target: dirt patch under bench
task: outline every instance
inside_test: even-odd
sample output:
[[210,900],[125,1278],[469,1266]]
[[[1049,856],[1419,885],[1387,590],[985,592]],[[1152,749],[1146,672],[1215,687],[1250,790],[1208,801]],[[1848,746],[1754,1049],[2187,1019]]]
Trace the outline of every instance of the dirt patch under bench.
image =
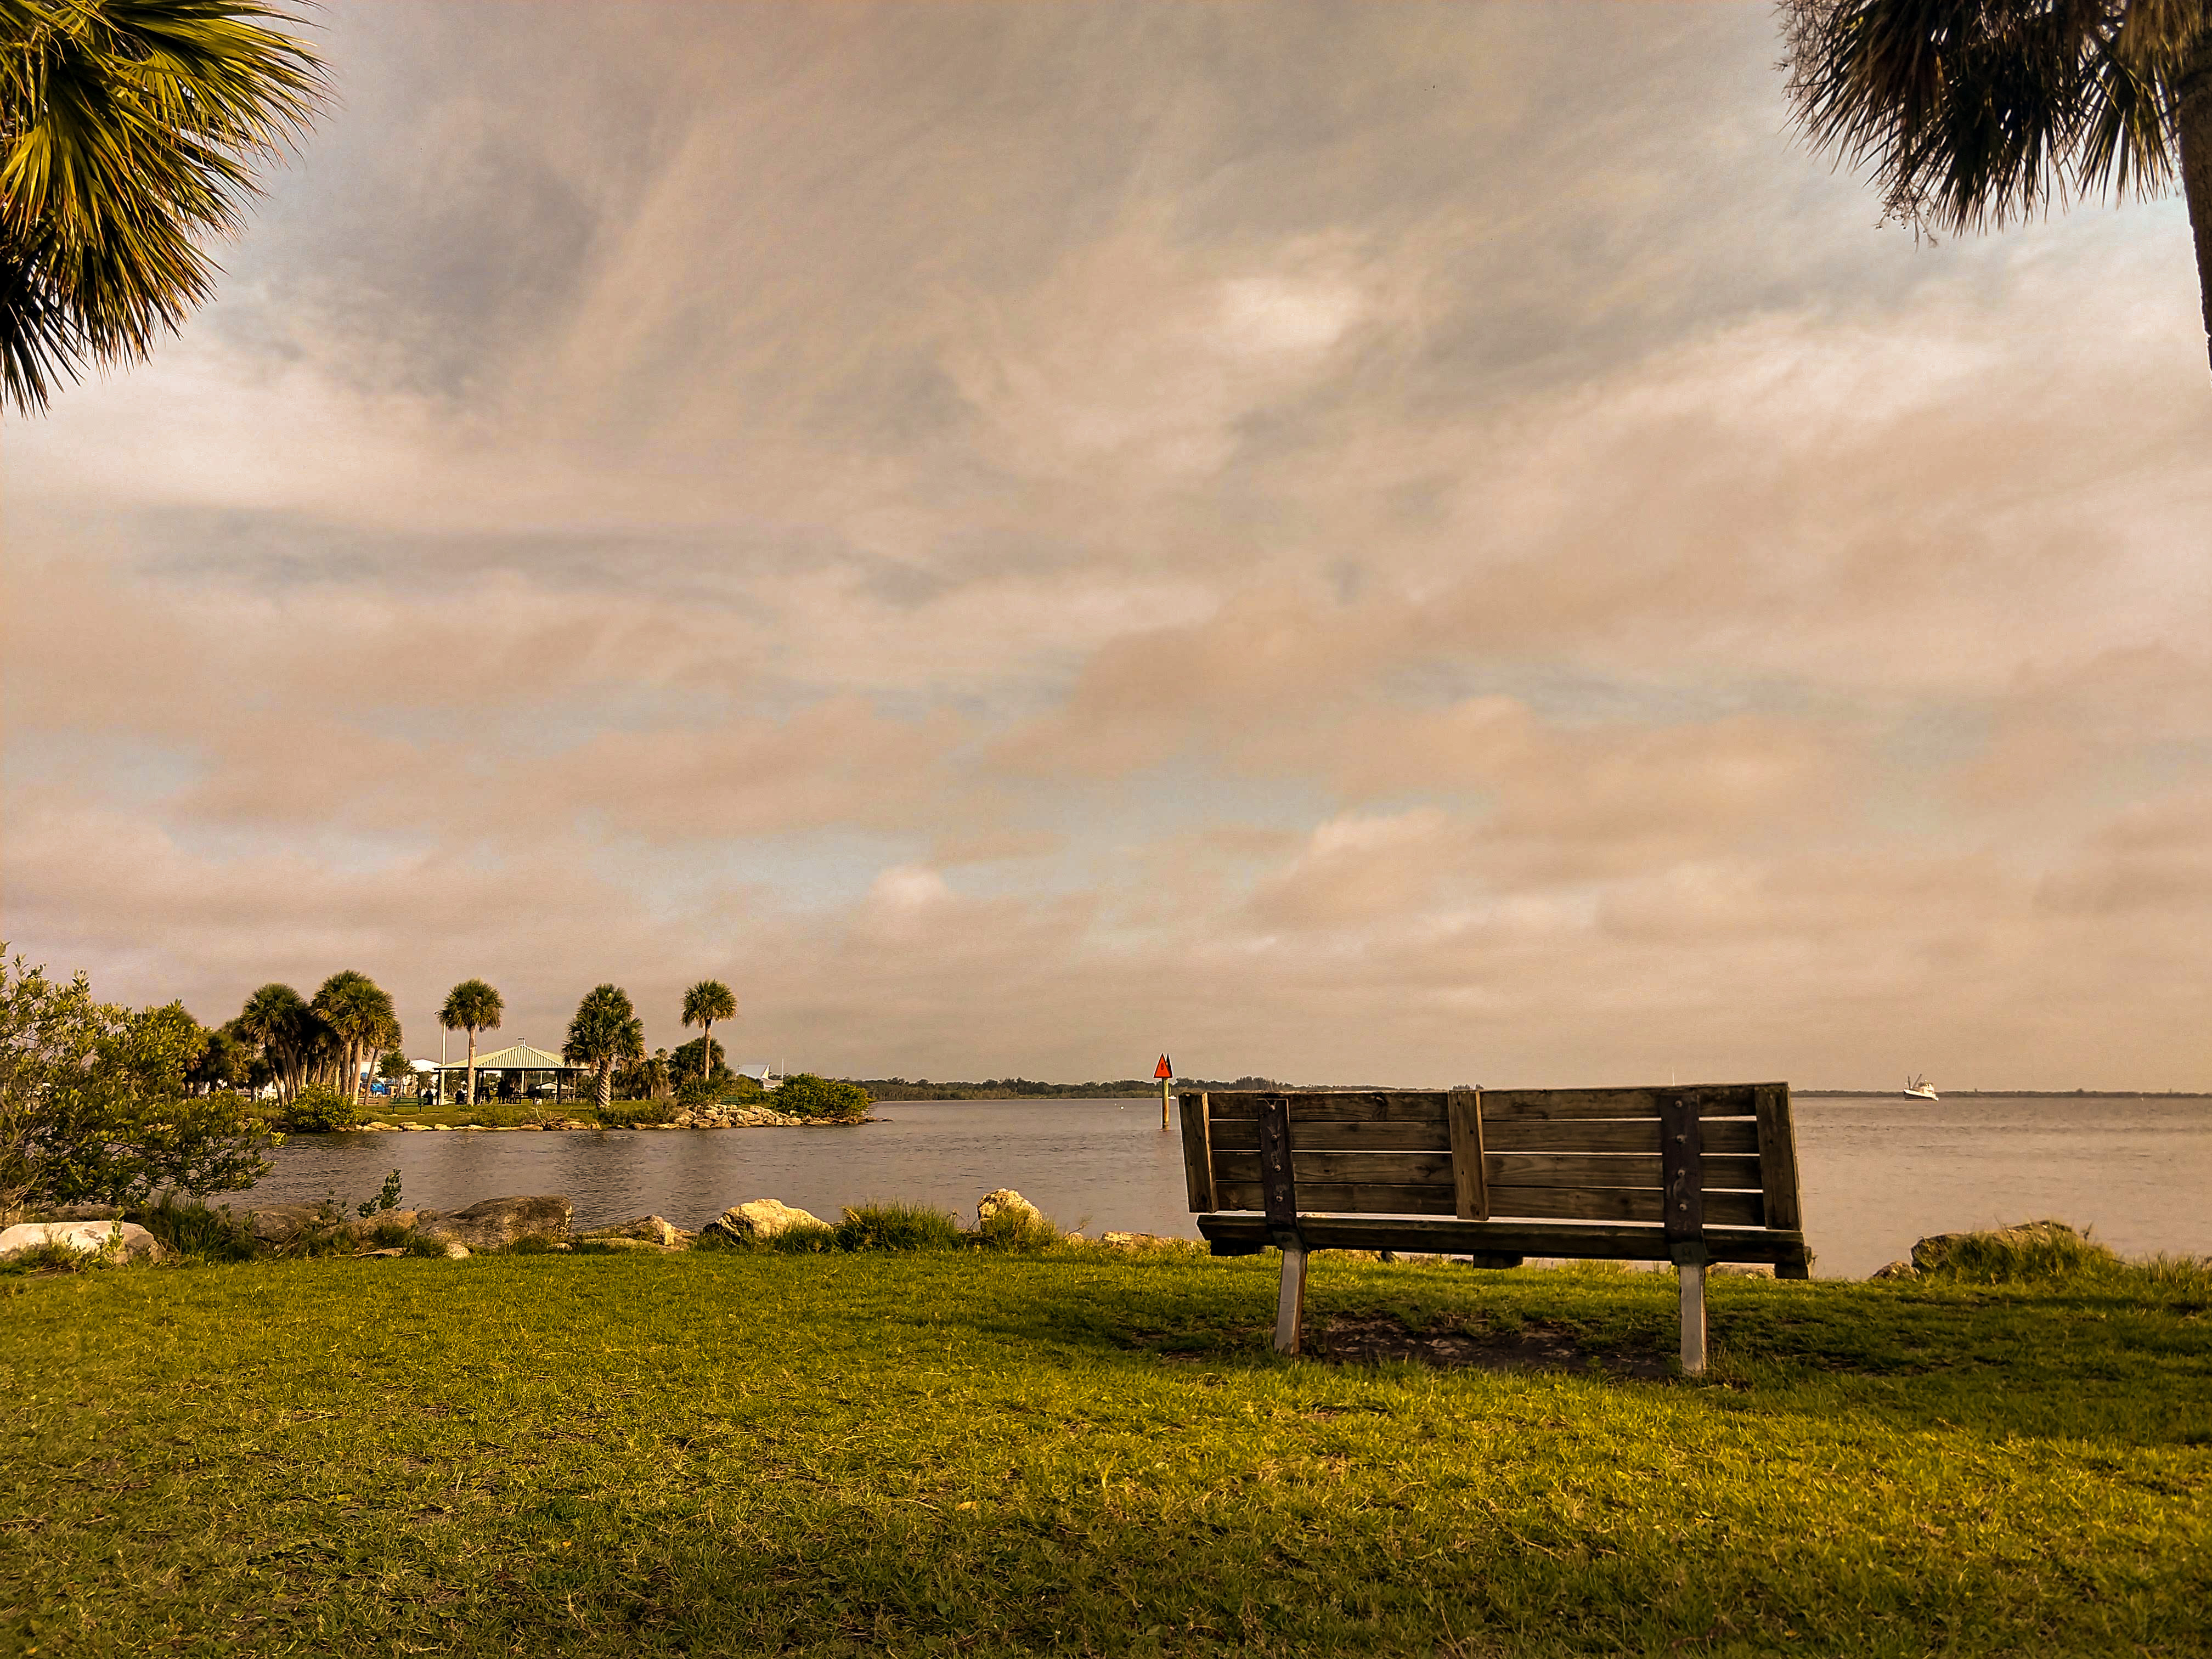
[[1665,1379],[1673,1374],[1667,1357],[1651,1352],[1594,1347],[1570,1328],[1541,1322],[1527,1324],[1513,1333],[1476,1333],[1453,1328],[1414,1331],[1391,1316],[1333,1316],[1322,1323],[1311,1349],[1315,1358],[1335,1364],[1371,1364],[1388,1360],[1407,1361],[1444,1368],[1581,1372],[1594,1370],[1615,1377]]

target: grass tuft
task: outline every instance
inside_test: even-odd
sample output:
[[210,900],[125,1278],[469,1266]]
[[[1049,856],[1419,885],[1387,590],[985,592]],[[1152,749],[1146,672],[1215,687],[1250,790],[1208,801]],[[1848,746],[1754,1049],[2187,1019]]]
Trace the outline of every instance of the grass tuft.
[[961,1249],[966,1240],[953,1214],[923,1205],[892,1202],[846,1208],[835,1231],[838,1248],[850,1251],[949,1251]]
[[128,1218],[145,1227],[161,1245],[181,1260],[207,1262],[239,1262],[251,1260],[256,1255],[256,1244],[246,1219],[227,1206],[211,1206],[204,1202],[166,1194],[128,1213]]

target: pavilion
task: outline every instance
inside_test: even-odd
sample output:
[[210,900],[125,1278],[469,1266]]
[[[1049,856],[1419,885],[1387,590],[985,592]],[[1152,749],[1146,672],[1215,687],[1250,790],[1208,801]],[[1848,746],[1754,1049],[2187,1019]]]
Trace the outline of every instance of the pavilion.
[[[477,1101],[548,1100],[556,1102],[574,1097],[583,1089],[580,1080],[588,1069],[567,1064],[560,1056],[524,1042],[476,1057]],[[463,1060],[437,1066],[436,1098],[441,1104],[465,1098],[468,1065]]]

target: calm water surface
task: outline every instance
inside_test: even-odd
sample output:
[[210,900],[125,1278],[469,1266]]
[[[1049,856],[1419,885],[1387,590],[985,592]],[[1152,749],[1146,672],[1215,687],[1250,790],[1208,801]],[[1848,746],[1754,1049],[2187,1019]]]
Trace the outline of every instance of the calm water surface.
[[[975,1200],[994,1187],[1014,1187],[1066,1227],[1197,1236],[1185,1206],[1179,1136],[1161,1132],[1157,1100],[891,1103],[876,1108],[878,1121],[853,1127],[614,1133],[364,1133],[295,1138],[275,1152],[275,1170],[252,1194],[258,1200],[337,1196],[349,1205],[371,1195],[396,1166],[410,1206],[454,1209],[485,1197],[557,1191],[572,1198],[579,1226],[617,1222],[650,1212],[694,1227],[735,1202],[770,1196],[833,1219],[842,1206],[890,1198],[928,1202],[972,1218]],[[1929,1233],[2051,1216],[2088,1227],[2124,1254],[2212,1252],[2212,1100],[2036,1099],[1984,1096],[1940,1101],[1798,1099],[1795,1103],[1807,1230],[1820,1275],[1863,1276]]]

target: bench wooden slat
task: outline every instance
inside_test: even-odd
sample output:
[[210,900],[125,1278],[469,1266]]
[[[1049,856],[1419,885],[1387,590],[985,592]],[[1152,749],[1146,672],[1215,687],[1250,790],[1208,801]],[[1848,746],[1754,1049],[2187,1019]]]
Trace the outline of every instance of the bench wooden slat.
[[1753,1117],[1756,1110],[1757,1085],[1712,1085],[1585,1090],[1484,1090],[1483,1104],[1486,1126],[1519,1118],[1550,1121],[1589,1119],[1657,1117],[1665,1097],[1682,1097],[1701,1118]]
[[[1573,1153],[1490,1153],[1485,1160],[1492,1185],[1659,1188],[1663,1182],[1663,1161],[1657,1153],[1631,1155],[1589,1155]],[[1703,1158],[1701,1172],[1705,1189],[1761,1189],[1760,1159],[1756,1156],[1708,1156]]]
[[[1294,1118],[1294,1138],[1300,1151],[1357,1151],[1449,1153],[1449,1141],[1443,1127],[1414,1123],[1308,1121]],[[1256,1152],[1258,1145],[1256,1120],[1211,1116],[1209,1121],[1212,1144],[1217,1155],[1224,1151]],[[1651,1143],[1656,1150],[1656,1130]]]
[[[1450,1184],[1389,1186],[1367,1182],[1308,1182],[1301,1178],[1296,1184],[1300,1214],[1323,1212],[1365,1214],[1454,1215],[1455,1211],[1454,1190]],[[1239,1181],[1216,1178],[1217,1201],[1225,1209],[1261,1209],[1264,1206],[1263,1188],[1258,1180]]]
[[[1492,1217],[1656,1223],[1663,1217],[1663,1194],[1658,1189],[1492,1186],[1489,1195]],[[1370,1182],[1307,1182],[1301,1178],[1297,1184],[1300,1216],[1321,1212],[1364,1215],[1455,1216],[1455,1194],[1451,1185],[1385,1186]],[[1709,1224],[1760,1226],[1763,1202],[1759,1193],[1724,1191],[1703,1194],[1703,1206]],[[1260,1182],[1216,1179],[1217,1199],[1224,1210],[1259,1210],[1265,1202]]]
[[[1310,1152],[1296,1146],[1292,1161],[1294,1179],[1301,1194],[1310,1183],[1370,1182],[1390,1186],[1453,1186],[1453,1162],[1449,1153],[1367,1152]],[[1260,1152],[1217,1150],[1214,1159],[1215,1182],[1257,1182],[1263,1178]]]
[[[1664,1218],[1664,1193],[1659,1189],[1520,1187],[1498,1184],[1490,1189],[1493,1217],[1529,1217],[1577,1220],[1656,1222]],[[1749,1192],[1721,1191],[1700,1194],[1705,1220],[1715,1224],[1756,1226],[1763,1224],[1762,1195]]]
[[[1693,1085],[1560,1090],[1483,1090],[1482,1104],[1485,1126],[1517,1118],[1540,1121],[1656,1118],[1662,1098],[1677,1096],[1690,1103],[1700,1118],[1755,1117],[1759,1091],[1785,1085]],[[1304,1121],[1422,1122],[1445,1123],[1449,1091],[1215,1091],[1211,1094],[1211,1115],[1216,1118],[1255,1118],[1260,1100],[1278,1097],[1288,1099],[1294,1125]]]
[[[1593,1155],[1549,1153],[1492,1153],[1484,1158],[1490,1185],[1659,1189],[1662,1181],[1662,1160],[1656,1152],[1649,1155]],[[1294,1174],[1300,1190],[1316,1182],[1370,1182],[1393,1186],[1455,1186],[1455,1161],[1447,1153],[1355,1151],[1300,1151],[1294,1152]],[[1760,1160],[1754,1156],[1708,1157],[1702,1161],[1705,1189],[1760,1190]],[[1259,1153],[1217,1148],[1212,1160],[1215,1182],[1257,1182],[1262,1177]]]
[[[1492,1120],[1486,1113],[1482,1132],[1486,1152],[1557,1152],[1593,1153],[1659,1153],[1657,1120]],[[1383,1151],[1449,1152],[1450,1142],[1445,1127],[1419,1123],[1313,1121],[1294,1117],[1294,1133],[1299,1148],[1316,1151]],[[1745,1119],[1703,1120],[1703,1145],[1706,1154],[1761,1155],[1759,1124]],[[1257,1150],[1255,1120],[1214,1115],[1208,1107],[1210,1143],[1216,1152]],[[1185,1097],[1195,1111],[1197,1096]]]
[[[1657,1156],[1660,1147],[1657,1120],[1493,1120],[1486,1116],[1484,1133],[1486,1149],[1490,1153],[1549,1152],[1595,1153],[1642,1153]],[[1703,1148],[1707,1155],[1758,1155],[1762,1152],[1757,1124],[1750,1121],[1733,1119],[1702,1120]]]
[[[1434,1125],[1441,1138],[1446,1121],[1446,1091],[1362,1091],[1291,1092],[1287,1095],[1294,1129],[1308,1121],[1419,1123]],[[1211,1092],[1211,1115],[1215,1119],[1256,1119],[1260,1101],[1272,1097],[1257,1091],[1237,1092]]]
[[[1662,1227],[1620,1224],[1548,1223],[1531,1219],[1480,1222],[1430,1216],[1386,1218],[1322,1215],[1306,1218],[1300,1228],[1310,1248],[1318,1249],[1394,1249],[1454,1255],[1484,1253],[1528,1256],[1665,1261],[1670,1257]],[[1802,1264],[1808,1254],[1802,1233],[1790,1231],[1708,1225],[1704,1239],[1714,1261]],[[1264,1218],[1257,1214],[1216,1213],[1198,1216],[1197,1229],[1210,1241],[1237,1246],[1265,1246],[1269,1241]]]

